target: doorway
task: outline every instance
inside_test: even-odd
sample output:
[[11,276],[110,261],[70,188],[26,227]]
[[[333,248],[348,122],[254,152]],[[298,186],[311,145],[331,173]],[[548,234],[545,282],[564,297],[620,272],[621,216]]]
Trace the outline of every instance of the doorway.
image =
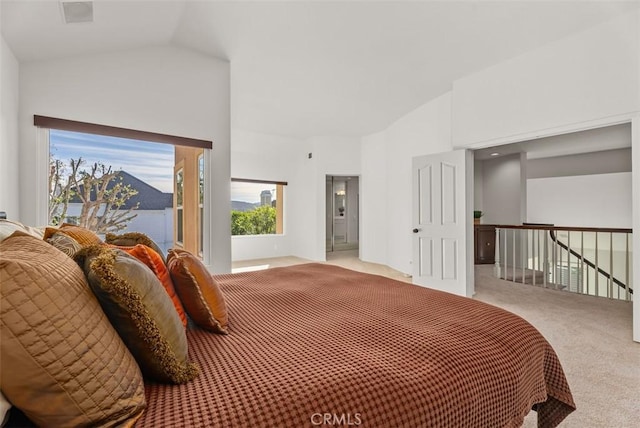
[[359,178],[356,176],[335,176],[327,175],[326,181],[326,251],[329,252],[359,249]]

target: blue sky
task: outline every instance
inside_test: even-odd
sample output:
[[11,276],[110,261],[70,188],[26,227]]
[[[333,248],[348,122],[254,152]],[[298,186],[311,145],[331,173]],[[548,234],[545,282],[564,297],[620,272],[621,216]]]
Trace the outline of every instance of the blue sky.
[[252,203],[256,203],[260,202],[260,195],[263,190],[268,190],[272,191],[272,198],[275,199],[275,191],[276,185],[274,184],[249,183],[243,182],[231,182],[231,200],[248,202]]
[[[173,193],[174,148],[171,144],[153,143],[144,141],[50,129],[50,151],[53,157],[64,161],[67,166],[70,159],[77,159],[81,156],[87,167],[96,162],[101,162],[107,166],[111,166],[115,170],[123,170],[163,192]],[[256,203],[260,201],[260,194],[262,190],[272,190],[275,199],[275,185],[251,183],[245,183],[231,182],[231,200]]]
[[173,188],[174,147],[170,144],[154,143],[143,141],[98,135],[56,130],[51,129],[50,134],[50,153],[56,158],[62,160],[68,165],[70,159],[77,159],[81,157],[86,161],[85,165],[90,165],[96,162],[101,162],[115,170],[123,170],[163,192],[172,193]]

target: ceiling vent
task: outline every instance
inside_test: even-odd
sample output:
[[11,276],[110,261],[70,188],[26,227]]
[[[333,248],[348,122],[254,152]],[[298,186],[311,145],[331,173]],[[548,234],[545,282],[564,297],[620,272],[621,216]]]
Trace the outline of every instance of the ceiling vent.
[[82,1],[78,2],[72,1],[68,2],[64,1],[60,3],[61,5],[64,22],[68,24],[72,23],[93,22],[93,1]]

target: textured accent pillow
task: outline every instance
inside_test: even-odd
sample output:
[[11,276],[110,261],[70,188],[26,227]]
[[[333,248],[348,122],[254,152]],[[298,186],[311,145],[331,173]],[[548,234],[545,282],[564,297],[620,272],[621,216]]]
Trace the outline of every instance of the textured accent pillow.
[[21,231],[30,235],[42,238],[44,233],[44,229],[28,226],[21,223],[9,220],[4,219],[0,219],[0,242],[2,241],[11,235],[16,231]]
[[150,268],[162,284],[170,298],[185,328],[188,324],[187,317],[183,306],[179,298],[176,293],[171,277],[163,260],[159,254],[151,248],[142,244],[138,244],[132,247],[118,246],[107,244],[124,251],[133,256]]
[[160,248],[153,240],[144,233],[134,232],[129,232],[118,235],[111,233],[107,233],[105,236],[105,242],[111,244],[119,246],[134,246],[138,244],[144,245],[152,249],[159,254],[164,264],[166,264],[166,260],[162,250]]
[[55,233],[49,238],[46,241],[53,246],[64,253],[68,256],[72,258],[76,253],[82,249],[82,246],[74,239],[70,236],[63,233],[58,232]]
[[98,235],[92,231],[83,227],[65,223],[64,223],[59,227],[46,227],[44,234],[44,240],[47,240],[56,233],[63,233],[69,236],[78,242],[82,247],[101,243],[102,241]]
[[107,316],[137,361],[144,375],[159,382],[185,383],[196,377],[198,373],[197,367],[188,361],[188,349],[185,329],[168,295],[152,271],[134,257],[121,250],[100,245],[85,247],[74,258],[83,267],[89,283]]
[[202,262],[188,251],[171,249],[168,256],[168,268],[174,283],[177,292],[187,312],[196,324],[202,328],[217,333],[227,334],[228,316],[224,297],[220,288]]
[[0,243],[0,287],[2,304],[0,308],[0,356],[2,363],[0,378],[2,392],[13,405],[21,410],[38,426],[101,426],[131,423],[138,418],[145,407],[144,383],[138,365],[110,323],[90,289],[82,271],[73,260],[41,239],[17,232]]

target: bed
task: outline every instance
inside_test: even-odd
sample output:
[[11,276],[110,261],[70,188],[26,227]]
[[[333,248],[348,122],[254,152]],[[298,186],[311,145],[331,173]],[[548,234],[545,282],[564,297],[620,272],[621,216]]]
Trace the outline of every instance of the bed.
[[525,320],[505,310],[474,300],[340,267],[314,263],[281,268],[216,276],[226,299],[230,320],[228,335],[216,335],[194,327],[188,329],[189,357],[200,365],[200,376],[183,386],[146,382],[145,389],[148,407],[135,426],[246,427],[360,426],[377,427],[518,427],[531,409],[537,410],[538,427],[555,427],[576,408],[559,360],[549,343]]

